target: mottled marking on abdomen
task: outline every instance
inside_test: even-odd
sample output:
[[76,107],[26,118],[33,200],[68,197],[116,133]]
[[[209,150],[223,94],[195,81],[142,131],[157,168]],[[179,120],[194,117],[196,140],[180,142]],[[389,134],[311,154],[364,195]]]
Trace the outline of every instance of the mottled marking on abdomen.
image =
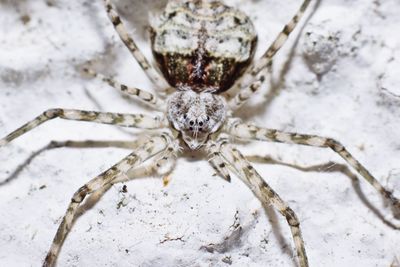
[[218,93],[229,89],[251,61],[254,53],[257,37],[253,26],[249,18],[240,11],[224,5],[220,2],[186,1],[172,1],[167,6],[164,12],[152,26],[152,50],[161,70],[172,87],[188,87],[195,91],[210,91]]

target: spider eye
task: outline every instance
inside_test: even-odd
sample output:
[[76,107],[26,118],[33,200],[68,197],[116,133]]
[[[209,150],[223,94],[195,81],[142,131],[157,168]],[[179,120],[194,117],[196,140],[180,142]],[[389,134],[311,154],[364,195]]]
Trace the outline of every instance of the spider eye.
[[203,126],[203,122],[201,120],[199,123],[199,126]]
[[192,120],[188,123],[192,126],[194,125],[194,121]]
[[206,121],[209,121],[210,119],[210,117],[208,115],[206,118]]
[[186,119],[187,117],[186,113],[185,115],[184,113],[183,118]]

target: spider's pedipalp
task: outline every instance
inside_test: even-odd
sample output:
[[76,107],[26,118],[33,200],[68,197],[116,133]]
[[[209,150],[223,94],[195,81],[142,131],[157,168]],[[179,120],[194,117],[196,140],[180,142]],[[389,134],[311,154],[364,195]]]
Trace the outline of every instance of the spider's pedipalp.
[[168,145],[166,149],[156,157],[154,166],[153,167],[157,174],[160,175],[167,175],[172,172],[175,166],[176,160],[177,155],[180,150],[179,141],[177,140],[173,141],[171,140]]
[[226,163],[223,159],[221,152],[219,150],[220,148],[218,143],[213,141],[209,141],[207,144],[207,150],[209,153],[209,161],[214,169],[227,181],[230,182],[231,180],[231,175],[230,175],[228,167]]

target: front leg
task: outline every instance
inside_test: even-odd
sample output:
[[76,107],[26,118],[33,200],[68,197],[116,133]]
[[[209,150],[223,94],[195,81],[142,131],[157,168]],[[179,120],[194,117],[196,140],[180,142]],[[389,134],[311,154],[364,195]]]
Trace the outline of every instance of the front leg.
[[228,169],[234,171],[252,191],[264,206],[271,204],[284,216],[290,228],[296,249],[299,262],[301,267],[307,267],[309,266],[304,243],[300,227],[300,223],[295,213],[265,181],[262,178],[254,168],[237,149],[231,147],[227,141],[222,139],[217,143],[213,143],[209,146],[209,150],[211,153],[211,157],[218,158],[220,163],[220,165],[215,166],[218,171],[223,174],[227,173]]
[[143,162],[156,155],[166,149],[167,144],[170,142],[171,138],[168,134],[162,134],[164,135],[154,137],[144,144],[138,147],[136,151],[130,154],[106,171],[96,177],[78,189],[73,195],[70,203],[55,236],[49,251],[43,263],[43,267],[50,267],[54,266],[61,247],[72,226],[79,207],[86,197],[90,194],[103,189],[111,184],[116,179],[122,176],[126,176],[126,173],[131,169],[138,166]]
[[297,144],[318,147],[330,148],[331,149],[338,154],[351,166],[366,180],[385,198],[389,200],[393,208],[393,212],[396,217],[400,216],[400,200],[394,197],[393,193],[383,187],[375,177],[350,153],[341,143],[334,139],[315,135],[301,134],[297,133],[280,131],[275,129],[270,129],[258,127],[252,124],[245,123],[241,123],[235,120],[231,120],[225,130],[231,135],[238,138],[277,142],[292,144]]
[[60,118],[68,120],[84,121],[115,125],[128,127],[132,127],[146,129],[157,129],[169,126],[168,125],[168,120],[157,117],[152,117],[141,114],[129,114],[88,111],[67,109],[49,109],[31,121],[27,123],[0,140],[0,147],[10,142],[16,138],[35,128],[45,122],[55,118]]

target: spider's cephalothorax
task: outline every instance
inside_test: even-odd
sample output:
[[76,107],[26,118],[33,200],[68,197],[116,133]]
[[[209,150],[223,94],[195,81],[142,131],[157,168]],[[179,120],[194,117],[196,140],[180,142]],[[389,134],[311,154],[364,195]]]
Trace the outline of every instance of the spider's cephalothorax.
[[253,58],[257,37],[252,22],[245,14],[218,1],[197,1],[170,1],[160,17],[153,22],[151,31],[152,51],[162,72],[170,85],[176,88],[187,87],[196,92],[206,91],[216,93],[223,92],[230,88],[235,81],[247,67]]
[[174,128],[182,133],[182,137],[186,144],[193,150],[197,149],[207,141],[209,135],[217,131],[221,127],[225,120],[226,116],[226,105],[223,97],[206,92],[197,93],[191,90],[177,91],[169,97],[168,106],[168,111],[167,115],[169,120]]

